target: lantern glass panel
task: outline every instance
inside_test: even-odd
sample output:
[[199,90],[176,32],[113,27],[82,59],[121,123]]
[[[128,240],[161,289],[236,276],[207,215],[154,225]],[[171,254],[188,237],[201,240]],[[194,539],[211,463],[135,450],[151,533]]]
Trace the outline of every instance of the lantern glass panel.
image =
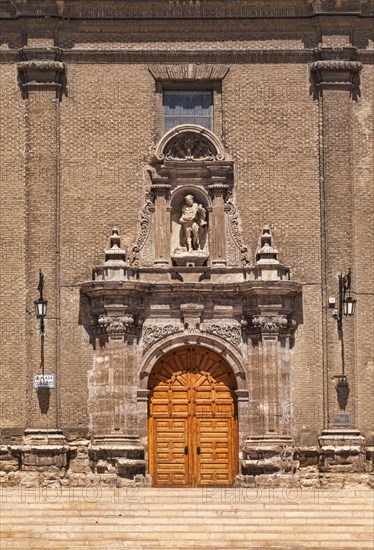
[[347,297],[344,303],[344,313],[346,316],[350,316],[354,315],[356,300],[355,300],[350,297]]
[[35,305],[36,317],[40,319],[45,317],[47,312],[47,301],[42,299],[39,299],[34,302]]

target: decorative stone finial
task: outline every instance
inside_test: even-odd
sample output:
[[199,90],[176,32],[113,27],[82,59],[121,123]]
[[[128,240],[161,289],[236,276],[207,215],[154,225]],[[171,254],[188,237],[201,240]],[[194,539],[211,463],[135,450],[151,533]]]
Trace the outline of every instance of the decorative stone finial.
[[259,245],[256,252],[256,259],[255,278],[261,280],[275,281],[276,280],[290,280],[290,269],[283,266],[278,259],[278,251],[274,246],[272,233],[269,225],[264,225],[259,241]]
[[259,246],[256,253],[256,265],[260,265],[279,264],[278,257],[278,250],[274,248],[273,243],[273,239],[270,227],[268,224],[263,227],[262,233],[259,240]]
[[93,270],[93,277],[95,281],[114,280],[120,281],[125,279],[126,267],[126,250],[121,248],[120,236],[118,228],[114,227],[112,231],[109,241],[108,247],[105,251],[105,259],[104,266],[96,267]]
[[112,231],[111,235],[109,239],[109,248],[105,250],[105,266],[118,267],[125,267],[126,250],[121,248],[119,232],[118,228],[114,227]]

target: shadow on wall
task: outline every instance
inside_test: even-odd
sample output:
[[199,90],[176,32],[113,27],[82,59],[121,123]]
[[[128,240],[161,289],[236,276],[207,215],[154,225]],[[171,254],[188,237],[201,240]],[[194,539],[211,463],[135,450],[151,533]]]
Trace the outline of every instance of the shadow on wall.
[[78,320],[78,324],[83,326],[85,330],[89,337],[89,341],[94,350],[96,347],[96,342],[94,329],[92,321],[90,298],[85,294],[81,290],[80,295],[79,309]]
[[49,409],[50,401],[50,388],[38,388],[37,391],[37,395],[39,403],[39,407],[41,412],[41,414],[47,414]]

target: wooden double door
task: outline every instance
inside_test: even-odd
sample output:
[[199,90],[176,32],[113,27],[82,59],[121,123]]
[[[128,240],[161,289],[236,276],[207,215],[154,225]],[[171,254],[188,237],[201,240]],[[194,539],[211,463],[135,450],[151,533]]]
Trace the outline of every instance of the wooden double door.
[[235,397],[235,380],[231,370],[223,359],[215,353],[198,347],[185,347],[168,354],[155,367],[151,376],[149,408],[149,461],[150,471],[155,486],[193,487],[200,486],[232,485],[238,468],[237,436],[237,419]]

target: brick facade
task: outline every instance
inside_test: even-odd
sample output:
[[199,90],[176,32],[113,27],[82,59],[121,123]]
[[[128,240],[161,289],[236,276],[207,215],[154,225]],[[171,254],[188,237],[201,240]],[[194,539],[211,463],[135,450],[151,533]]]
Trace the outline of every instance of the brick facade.
[[[59,478],[62,483],[85,483],[90,480],[147,482],[147,378],[160,353],[181,345],[202,345],[224,355],[237,374],[239,419],[239,484],[268,481],[270,476],[316,484],[349,473],[349,480],[368,483],[373,457],[373,300],[374,46],[372,1],[288,1],[103,2],[45,2],[0,2],[0,130],[1,336],[3,481],[10,482]],[[161,144],[162,88],[172,83],[189,87],[208,83],[214,90],[214,127],[206,142],[222,148],[224,158],[187,163],[157,157],[157,144]],[[169,227],[179,214],[183,188],[206,201],[209,231],[207,268],[172,263]],[[329,300],[338,295],[338,274],[352,271],[352,296],[358,301],[355,316],[344,318],[341,339]],[[259,238],[268,223],[279,270],[272,281],[258,259]],[[48,301],[45,338],[41,339],[34,309],[40,268],[45,275],[45,296]],[[118,227],[126,266],[103,264],[112,228]],[[32,374],[43,371],[56,374],[57,389],[35,391],[32,385]],[[339,406],[336,386],[342,371],[342,342],[349,395],[344,407]],[[183,306],[190,301],[203,308],[193,327]],[[145,333],[157,326],[163,334],[146,347]],[[133,248],[143,227],[148,228],[137,257]],[[272,465],[268,473],[261,459],[267,451]],[[349,415],[346,426],[338,425],[343,413]],[[151,205],[142,218],[147,197]]]

